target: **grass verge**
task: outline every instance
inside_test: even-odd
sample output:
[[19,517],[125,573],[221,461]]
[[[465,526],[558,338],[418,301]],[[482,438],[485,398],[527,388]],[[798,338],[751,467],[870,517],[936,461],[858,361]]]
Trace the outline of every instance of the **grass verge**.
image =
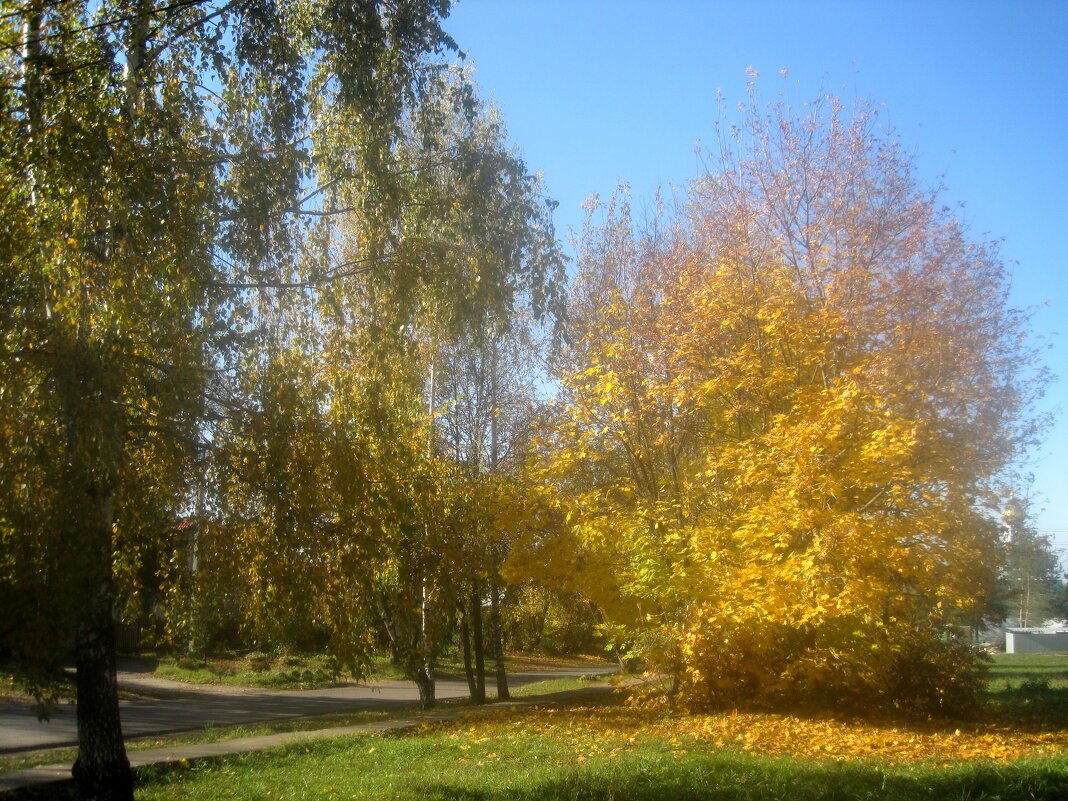
[[[156,677],[192,684],[210,684],[272,689],[312,689],[345,685],[357,679],[338,670],[335,660],[326,655],[306,654],[271,659],[262,654],[250,657],[214,657],[199,659],[165,656],[145,656],[144,661],[153,667],[153,673]],[[507,670],[512,671],[536,670],[588,661],[591,665],[604,663],[604,659],[580,656],[563,658],[526,655],[510,655],[506,660]],[[404,679],[403,671],[385,656],[374,659],[364,680]],[[440,659],[436,670],[441,677],[463,675],[463,664],[456,655]]]
[[619,682],[619,676],[614,674],[598,675],[589,674],[579,677],[575,677],[551,679],[535,682],[510,688],[510,695],[515,698],[526,698],[597,686],[602,686]]
[[[512,801],[540,799],[801,799],[1062,799],[1068,796],[1068,762],[1062,744],[989,732],[905,731],[858,723],[838,731],[823,721],[805,721],[770,715],[679,716],[657,711],[610,706],[569,709],[544,708],[427,727],[408,735],[348,737],[175,769],[144,772],[138,798],[165,801],[172,799],[300,799],[313,798]],[[918,737],[919,747],[902,752],[900,743]],[[766,729],[767,741],[751,736]]]
[[1018,689],[1028,681],[1046,681],[1054,689],[1068,689],[1068,653],[1042,653],[1040,654],[998,654],[992,657],[988,678],[989,684],[996,689],[999,685],[1011,689]]
[[[928,722],[913,724],[741,712],[685,716],[658,710],[613,706],[572,709],[542,708],[430,727],[409,735],[346,738],[143,776],[142,799],[273,798],[316,798],[520,801],[539,799],[800,799],[957,799],[963,800],[1068,799],[1068,716],[1062,715],[1068,693],[1068,655],[999,655],[991,666],[988,709],[968,723]],[[525,693],[549,693],[590,684],[580,678],[528,684]]]
[[280,659],[214,658],[192,660],[167,656],[148,659],[154,666],[153,674],[157,677],[192,684],[213,684],[270,689],[312,689],[344,685],[349,679],[338,670],[335,662],[327,656],[284,657]]
[[[374,710],[296,718],[253,724],[241,724],[230,726],[208,726],[202,729],[169,735],[145,737],[127,740],[126,747],[129,752],[226,741],[293,731],[306,731],[356,725],[384,720],[418,711],[414,705],[410,708],[400,707],[388,710]],[[0,775],[42,765],[73,761],[77,755],[76,748],[59,748],[0,755]]]

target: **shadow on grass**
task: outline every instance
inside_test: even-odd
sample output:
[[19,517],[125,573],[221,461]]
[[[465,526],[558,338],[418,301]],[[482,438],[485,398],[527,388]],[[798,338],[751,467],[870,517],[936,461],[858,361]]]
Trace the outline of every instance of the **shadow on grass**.
[[[524,785],[490,789],[443,783],[426,784],[418,789],[418,797],[426,801],[853,801],[859,799],[890,801],[1062,801],[1068,797],[1068,761],[1021,762],[1010,765],[981,764],[946,767],[880,769],[876,766],[787,762],[762,758],[720,754],[682,759],[628,759],[606,766],[564,769],[551,778]],[[4,797],[5,801],[57,801],[77,798],[72,782],[61,785],[17,791]]]
[[777,762],[765,759],[719,755],[675,761],[626,760],[607,769],[572,770],[529,786],[490,790],[440,784],[425,785],[421,797],[427,801],[679,801],[713,800],[718,801],[845,801],[855,799],[886,799],[890,801],[944,800],[1063,801],[1068,797],[1068,763],[1017,763],[1009,766],[989,764],[944,768],[888,769],[854,764],[828,765]]
[[995,689],[988,690],[986,707],[982,712],[980,719],[1010,725],[1017,730],[1035,733],[1055,731],[1063,731],[1068,723],[1068,687],[1052,687],[1045,683],[1036,682],[1029,685],[999,690]]
[[31,787],[21,788],[9,791],[0,796],[5,801],[81,801],[81,797],[74,784],[73,779],[63,782]]

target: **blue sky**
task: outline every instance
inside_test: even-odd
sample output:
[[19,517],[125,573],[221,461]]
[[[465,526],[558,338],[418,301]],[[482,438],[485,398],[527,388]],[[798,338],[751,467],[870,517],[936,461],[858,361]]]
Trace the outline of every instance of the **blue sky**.
[[695,145],[714,141],[718,87],[731,104],[745,98],[748,67],[760,72],[758,87],[765,100],[780,95],[798,105],[822,91],[878,103],[903,143],[915,153],[920,179],[933,186],[943,177],[950,206],[960,202],[974,239],[1004,239],[1002,255],[1014,268],[1014,305],[1034,308],[1033,329],[1050,344],[1045,361],[1060,380],[1050,388],[1044,407],[1062,412],[1031,464],[1038,526],[1068,550],[1068,343],[1068,250],[1062,243],[1068,228],[1068,0],[985,2],[978,0],[915,0],[911,2],[723,0],[706,2],[613,0],[460,0],[445,26],[468,56],[484,95],[501,107],[512,137],[532,170],[543,173],[549,194],[561,203],[555,220],[561,233],[582,223],[581,202],[593,192],[607,197],[621,180],[630,183],[638,205],[658,187],[682,186],[698,173]]

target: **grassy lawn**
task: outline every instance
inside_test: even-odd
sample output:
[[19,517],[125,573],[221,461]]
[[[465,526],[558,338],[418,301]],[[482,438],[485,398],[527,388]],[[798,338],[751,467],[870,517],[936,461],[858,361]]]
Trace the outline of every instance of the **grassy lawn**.
[[[199,730],[163,736],[153,736],[127,740],[126,745],[128,752],[225,741],[291,731],[305,731],[354,725],[388,719],[404,714],[418,713],[418,706],[413,704],[410,708],[399,708],[298,718],[254,724],[239,724],[231,726],[210,726]],[[73,761],[77,755],[76,748],[62,748],[0,755],[0,775],[42,765]],[[512,690],[513,697],[522,698],[606,684],[612,679],[606,676],[555,679],[532,683]],[[493,688],[489,687],[490,695],[494,695]]]
[[1022,726],[1060,725],[1068,728],[1068,653],[1048,654],[1000,654],[994,657],[989,673],[986,693],[991,713],[1015,721]]
[[[342,738],[273,752],[146,773],[138,797],[145,799],[416,799],[420,801],[562,799],[848,799],[1002,799],[1068,799],[1068,718],[1062,714],[1068,691],[1068,655],[999,655],[991,667],[988,708],[973,721],[913,724],[740,712],[690,716],[616,705],[565,709],[544,708],[429,727],[408,734]],[[575,680],[542,682],[530,691],[550,692],[586,684]]]
[[541,709],[424,728],[407,735],[348,737],[271,752],[143,774],[139,799],[417,799],[421,801],[559,799],[989,799],[1063,799],[1068,796],[1068,733],[1059,739],[1034,735],[1021,736],[986,725],[962,731],[928,727],[913,730],[897,726],[755,714],[671,715],[664,712],[613,706],[570,709]]
[[[153,674],[158,677],[191,684],[213,684],[272,689],[313,689],[339,686],[357,681],[356,677],[338,669],[330,656],[314,654],[264,659],[250,659],[242,657],[211,657],[194,660],[169,656],[149,657],[145,660],[154,666]],[[367,675],[358,680],[403,679],[403,671],[383,656],[374,660]],[[439,674],[451,674],[462,670],[462,666],[446,660],[439,667]]]
[[[1068,799],[1068,654],[1053,655],[1001,655],[991,664],[988,705],[969,721],[910,723],[739,711],[710,714],[681,714],[614,703],[573,708],[541,707],[485,715],[466,714],[452,723],[428,725],[407,733],[336,738],[255,754],[140,772],[139,799],[411,799],[421,801],[522,801],[540,799],[621,799],[644,801],[676,799],[933,799],[961,800]],[[583,679],[551,680],[530,686],[527,692],[551,692],[591,684]]]
[[1027,680],[1040,681],[1044,679],[1055,689],[1068,689],[1068,653],[1044,653],[1040,654],[995,654],[989,673],[989,683],[995,691],[999,686],[1018,689]]
[[[522,698],[543,695],[601,685],[611,684],[619,679],[617,675],[588,675],[574,678],[559,678],[539,681],[515,687],[510,687],[510,695],[515,698]],[[495,691],[491,681],[487,689],[492,696]]]
[[[304,731],[354,725],[382,720],[406,714],[418,713],[418,706],[414,703],[410,708],[344,713],[290,719],[253,724],[241,724],[230,726],[211,726],[200,730],[127,740],[127,751],[136,751],[254,737],[274,733],[293,731]],[[13,772],[36,766],[74,760],[78,752],[73,747],[0,755],[0,774]],[[511,689],[513,697],[521,698],[607,684],[613,679],[609,676],[550,679]],[[466,705],[466,701],[446,701],[450,705]],[[491,682],[488,690],[491,697],[496,694]]]

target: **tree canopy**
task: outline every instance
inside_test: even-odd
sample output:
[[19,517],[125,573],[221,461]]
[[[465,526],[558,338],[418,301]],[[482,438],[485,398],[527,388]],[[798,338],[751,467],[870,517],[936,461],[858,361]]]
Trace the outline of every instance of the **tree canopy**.
[[[178,581],[183,554],[204,565],[219,531],[247,548],[242,568],[251,629],[279,638],[301,616],[333,631],[340,656],[353,665],[365,658],[369,559],[399,532],[422,530],[433,478],[417,441],[426,441],[418,353],[429,321],[455,331],[490,318],[504,320],[521,297],[543,311],[554,303],[561,264],[539,186],[507,143],[500,121],[481,107],[470,81],[443,59],[455,46],[442,29],[447,0],[276,3],[272,0],[33,2],[4,4],[0,22],[0,119],[5,147],[0,159],[0,393],[0,538],[0,591],[6,611],[2,641],[22,659],[37,692],[46,693],[67,642],[76,643],[80,753],[75,773],[84,794],[129,797],[131,782],[119,731],[114,665],[114,611],[162,585],[171,613],[183,607]],[[169,614],[172,633],[181,633],[182,617]]]
[[968,701],[970,660],[950,636],[994,593],[999,551],[997,511],[1012,469],[1039,429],[1029,407],[1045,380],[1026,337],[1026,316],[1007,306],[1008,275],[993,244],[971,242],[955,217],[918,183],[910,158],[862,105],[849,118],[836,100],[820,100],[798,116],[781,104],[762,112],[754,99],[745,128],[724,132],[718,163],[692,185],[676,217],[658,217],[636,234],[626,196],[616,197],[584,239],[570,308],[571,346],[561,361],[562,391],[543,446],[544,478],[556,488],[582,542],[615,568],[591,576],[598,583],[611,574],[618,602],[612,612],[655,664],[674,675],[685,698],[696,704],[809,700],[938,708]]

